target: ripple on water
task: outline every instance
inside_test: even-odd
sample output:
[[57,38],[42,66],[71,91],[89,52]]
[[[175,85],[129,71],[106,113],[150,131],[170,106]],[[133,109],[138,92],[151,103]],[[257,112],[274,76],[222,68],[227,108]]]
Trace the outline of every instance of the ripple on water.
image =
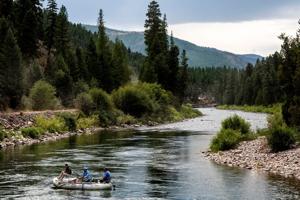
[[[300,186],[296,183],[290,183],[283,179],[271,179],[264,174],[216,165],[207,160],[202,156],[201,151],[206,149],[212,136],[219,128],[222,119],[236,113],[243,116],[251,123],[252,127],[264,127],[266,123],[266,115],[229,111],[220,111],[213,109],[201,109],[206,116],[184,122],[152,127],[151,132],[147,128],[142,131],[129,131],[129,133],[103,132],[99,134],[79,136],[72,140],[67,139],[45,145],[37,145],[38,148],[26,148],[10,155],[14,160],[8,160],[5,154],[1,155],[4,161],[0,160],[0,194],[6,198],[31,199],[101,199],[105,198],[112,199],[206,199],[210,200],[221,199],[299,199]],[[100,191],[74,191],[58,190],[51,188],[51,181],[63,168],[65,162],[69,163],[74,171],[81,173],[83,165],[88,165],[90,170],[94,177],[100,177],[104,166],[109,166],[117,190],[108,192]]]

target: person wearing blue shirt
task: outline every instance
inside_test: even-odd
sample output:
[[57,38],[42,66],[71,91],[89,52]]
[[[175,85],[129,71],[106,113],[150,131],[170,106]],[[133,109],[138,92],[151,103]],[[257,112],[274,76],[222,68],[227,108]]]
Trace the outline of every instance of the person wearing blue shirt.
[[88,170],[87,166],[86,168],[85,166],[83,170],[82,181],[85,182],[91,182],[92,180],[92,176]]
[[104,168],[104,171],[102,181],[106,183],[110,183],[111,179],[111,175],[110,171],[106,168]]

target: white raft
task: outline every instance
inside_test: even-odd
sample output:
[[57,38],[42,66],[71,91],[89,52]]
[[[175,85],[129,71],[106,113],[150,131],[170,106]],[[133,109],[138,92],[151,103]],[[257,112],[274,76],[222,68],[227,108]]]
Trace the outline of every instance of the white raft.
[[74,183],[74,178],[64,178],[61,182],[57,177],[53,179],[53,183],[54,187],[59,189],[78,190],[110,190],[113,188],[113,184],[111,183],[100,183],[99,181],[95,182]]

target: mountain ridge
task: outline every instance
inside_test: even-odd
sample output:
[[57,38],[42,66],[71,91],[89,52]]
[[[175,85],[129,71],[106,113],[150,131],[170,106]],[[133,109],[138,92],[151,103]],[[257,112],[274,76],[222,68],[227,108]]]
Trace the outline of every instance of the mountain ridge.
[[[213,66],[218,67],[226,66],[239,68],[243,68],[249,63],[255,64],[257,60],[263,58],[262,56],[254,54],[235,54],[227,51],[223,51],[216,48],[208,47],[204,47],[200,46],[188,41],[174,37],[175,44],[182,50],[185,49],[187,53],[189,60],[189,65],[195,67],[209,67]],[[106,31],[109,39],[113,41],[117,38],[123,41],[126,47],[131,49],[132,51],[141,53],[145,55],[144,33],[136,31],[126,31],[118,30],[107,28]],[[89,25],[83,25],[86,29],[92,32],[97,32],[98,28],[97,26]]]

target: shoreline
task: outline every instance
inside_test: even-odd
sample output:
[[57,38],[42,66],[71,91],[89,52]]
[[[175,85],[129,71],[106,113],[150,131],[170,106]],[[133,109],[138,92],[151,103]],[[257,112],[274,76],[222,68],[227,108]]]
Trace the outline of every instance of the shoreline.
[[[44,133],[43,135],[36,139],[28,137],[18,136],[13,136],[9,138],[4,138],[0,143],[0,150],[12,149],[21,146],[27,146],[35,144],[57,141],[63,139],[68,138],[75,135],[87,135],[94,134],[102,130],[118,130],[116,131],[125,130],[131,130],[142,127],[151,127],[176,122],[180,122],[178,121],[167,121],[160,123],[152,121],[147,121],[146,123],[124,124],[118,125],[114,125],[107,127],[91,127],[84,129],[79,129],[75,131],[70,131],[50,133],[48,132]],[[19,133],[21,131],[18,129],[32,126],[34,123],[34,118],[39,115],[49,117],[53,116],[58,113],[74,113],[78,111],[75,109],[68,110],[58,110],[52,111],[50,110],[46,111],[24,112],[0,113],[0,123],[7,131],[11,131],[15,133]],[[182,122],[193,118],[186,118],[181,120]]]
[[107,130],[129,130],[135,128],[135,124],[131,126],[122,127],[120,126],[114,126],[106,128],[98,127],[89,128],[85,129],[82,129],[72,132],[69,131],[61,133],[55,132],[57,133],[46,133],[39,138],[38,139],[34,139],[25,137],[17,139],[18,138],[7,139],[7,138],[0,142],[0,151],[3,150],[12,149],[23,146],[29,146],[35,144],[40,144],[44,143],[57,141],[63,139],[64,139],[77,135],[77,136],[84,135],[88,135],[95,134],[100,131]]
[[218,164],[227,166],[232,167],[236,167],[245,169],[258,171],[262,171],[266,173],[274,175],[278,175],[285,178],[292,178],[300,181],[300,147],[296,147],[289,150],[276,153],[271,152],[270,148],[268,147],[266,138],[263,136],[251,141],[245,141],[240,143],[237,148],[230,150],[226,151],[222,151],[215,153],[208,151],[203,153],[206,158]]
[[0,124],[5,130],[17,134],[9,138],[4,138],[0,143],[0,150],[12,149],[21,146],[25,146],[42,143],[50,142],[59,140],[67,138],[76,135],[93,134],[99,131],[108,129],[111,130],[121,130],[132,129],[138,126],[137,124],[131,125],[113,126],[105,128],[103,127],[91,127],[84,129],[79,129],[75,131],[69,131],[50,133],[51,132],[46,132],[38,138],[36,139],[21,136],[19,129],[29,127],[33,125],[36,117],[38,116],[51,117],[58,113],[75,113],[79,111],[75,109],[70,109],[68,110],[48,110],[44,111],[22,112],[0,113]]

